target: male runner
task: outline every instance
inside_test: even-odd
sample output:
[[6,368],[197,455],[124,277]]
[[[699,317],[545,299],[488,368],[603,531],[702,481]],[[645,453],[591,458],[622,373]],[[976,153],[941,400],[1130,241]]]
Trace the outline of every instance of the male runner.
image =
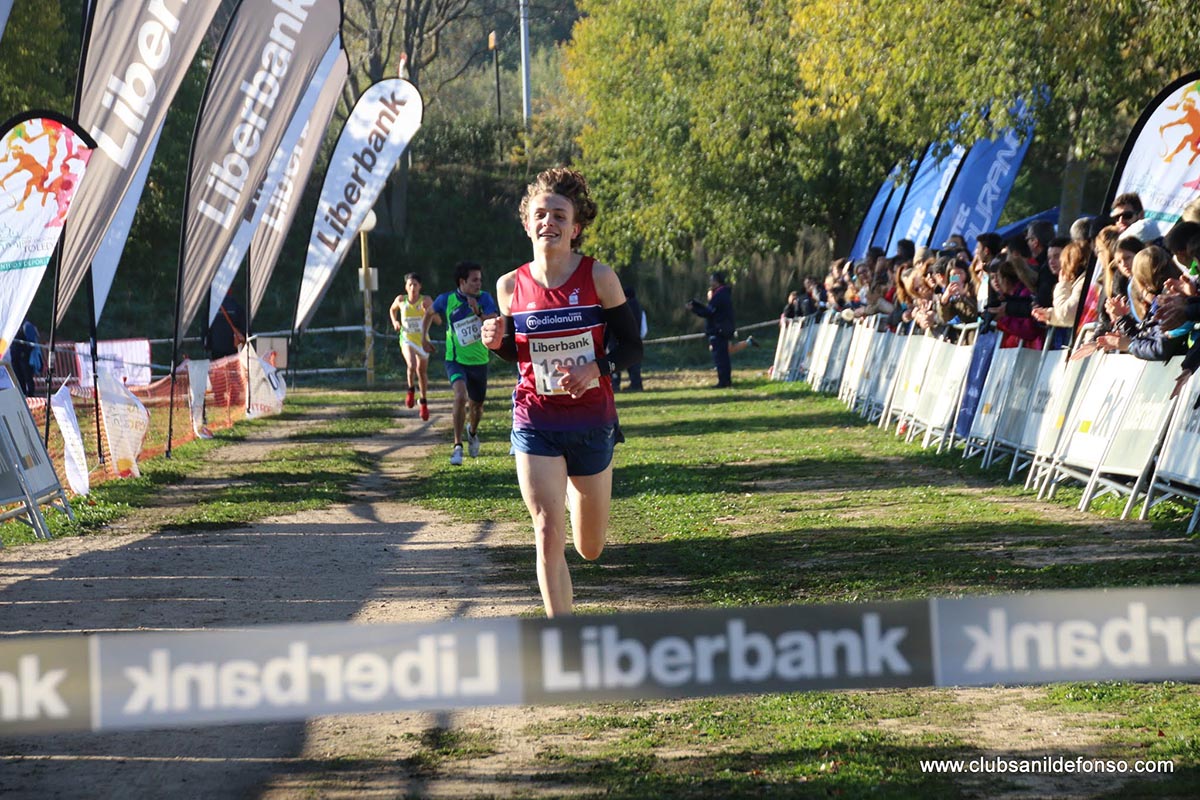
[[432,298],[421,293],[422,284],[420,276],[413,271],[405,276],[405,294],[397,295],[388,312],[394,329],[398,334],[402,354],[407,367],[407,382],[406,407],[414,408],[416,388],[420,390],[420,404],[419,415],[422,420],[430,419],[427,401],[428,377],[428,358],[433,349],[426,334],[425,315],[432,306]]
[[482,321],[499,315],[498,307],[492,295],[482,290],[482,268],[476,263],[463,261],[456,264],[454,272],[457,290],[439,295],[425,315],[423,335],[427,337],[431,322],[447,325],[445,361],[447,374],[454,394],[453,420],[454,430],[454,445],[450,459],[451,465],[460,466],[463,460],[463,435],[466,430],[470,458],[478,457],[480,449],[478,427],[486,394],[490,352],[480,339]]

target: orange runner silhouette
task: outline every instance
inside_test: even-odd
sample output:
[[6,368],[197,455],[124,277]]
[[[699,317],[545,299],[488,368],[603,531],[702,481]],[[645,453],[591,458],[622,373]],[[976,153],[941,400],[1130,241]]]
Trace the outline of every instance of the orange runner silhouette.
[[1191,130],[1183,136],[1175,150],[1163,158],[1164,162],[1169,163],[1186,147],[1191,146],[1192,154],[1188,162],[1189,167],[1200,154],[1200,110],[1196,106],[1195,100],[1189,96],[1185,96],[1180,102],[1167,108],[1172,111],[1182,108],[1182,115],[1177,119],[1159,126],[1160,135],[1168,128],[1180,125],[1186,125]]
[[10,172],[0,179],[0,190],[9,178],[22,171],[28,171],[31,176],[27,182],[23,196],[16,206],[16,211],[22,211],[26,202],[34,189],[39,190],[42,194],[42,205],[45,205],[46,197],[49,191],[45,184],[48,176],[46,169],[37,158],[25,152],[21,144],[14,142],[10,147],[10,153],[0,160],[0,162],[16,159],[17,164]]

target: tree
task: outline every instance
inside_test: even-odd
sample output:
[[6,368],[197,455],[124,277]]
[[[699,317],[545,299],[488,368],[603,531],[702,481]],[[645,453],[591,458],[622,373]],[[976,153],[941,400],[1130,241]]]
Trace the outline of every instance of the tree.
[[594,230],[596,252],[621,265],[644,259],[680,260],[699,242],[727,255],[731,263],[754,252],[790,247],[796,230],[795,212],[804,195],[794,167],[795,136],[791,126],[789,96],[794,86],[795,54],[788,41],[787,3],[779,0],[746,3],[733,0],[682,0],[652,5],[629,0],[591,0],[580,6],[584,13],[568,50],[567,85],[586,102],[587,117],[581,138],[582,164],[605,211]]
[[[355,101],[369,85],[396,74],[403,56],[405,77],[420,90],[427,109],[435,103],[439,86],[454,81],[472,67],[482,64],[487,55],[486,40],[488,25],[512,29],[516,24],[511,2],[498,0],[345,0],[343,27],[344,44],[350,59],[350,71],[345,92],[343,117],[348,114]],[[393,234],[403,234],[406,226],[408,172],[409,160],[402,159],[385,200],[386,207],[385,221]],[[533,6],[532,15],[543,22],[561,17],[565,9],[574,10],[570,0],[550,0]],[[451,61],[441,67],[438,84],[426,86],[422,80],[437,61]]]
[[798,70],[803,89],[796,107],[798,130],[835,120],[846,132],[881,123],[914,148],[930,141],[945,141],[954,125],[959,143],[966,144],[1019,122],[1009,115],[1014,99],[1022,96],[1033,111],[1038,136],[1053,143],[1063,165],[1062,217],[1073,220],[1080,208],[1083,170],[1118,145],[1129,129],[1131,119],[1162,86],[1186,68],[1189,48],[1178,32],[1195,30],[1199,11],[1179,1],[1117,0],[1099,5],[1081,0],[1023,0],[1003,3],[974,0],[897,0],[882,6],[863,0],[798,0],[793,9],[794,32],[805,43]]

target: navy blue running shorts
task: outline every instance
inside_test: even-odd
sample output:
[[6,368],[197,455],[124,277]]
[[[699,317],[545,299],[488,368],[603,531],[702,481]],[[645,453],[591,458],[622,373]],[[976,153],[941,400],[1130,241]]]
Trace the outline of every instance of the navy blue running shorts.
[[530,429],[513,429],[510,440],[515,450],[532,455],[566,458],[568,476],[587,476],[602,473],[611,462],[616,441],[615,426],[609,425],[578,431],[542,431]]
[[488,377],[488,364],[474,365],[466,365],[453,361],[445,361],[447,377],[452,385],[457,380],[465,380],[468,398],[478,404],[482,404],[486,396]]

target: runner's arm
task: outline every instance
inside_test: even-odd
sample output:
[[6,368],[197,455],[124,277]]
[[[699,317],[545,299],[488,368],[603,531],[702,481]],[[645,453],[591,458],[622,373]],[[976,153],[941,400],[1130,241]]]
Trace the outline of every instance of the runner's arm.
[[607,375],[641,362],[643,355],[643,346],[638,324],[626,299],[624,291],[615,272],[607,265],[597,262],[593,268],[593,280],[603,309],[602,316],[608,332],[612,334],[615,344],[597,365],[601,375]]
[[398,316],[401,306],[401,298],[398,294],[393,302],[389,310],[390,318],[395,331],[401,331],[401,324]]
[[518,360],[515,342],[515,328],[511,314],[511,299],[515,284],[515,271],[504,275],[497,281],[496,303],[500,314],[484,318],[481,336],[487,347],[492,350],[503,360],[514,363]]

